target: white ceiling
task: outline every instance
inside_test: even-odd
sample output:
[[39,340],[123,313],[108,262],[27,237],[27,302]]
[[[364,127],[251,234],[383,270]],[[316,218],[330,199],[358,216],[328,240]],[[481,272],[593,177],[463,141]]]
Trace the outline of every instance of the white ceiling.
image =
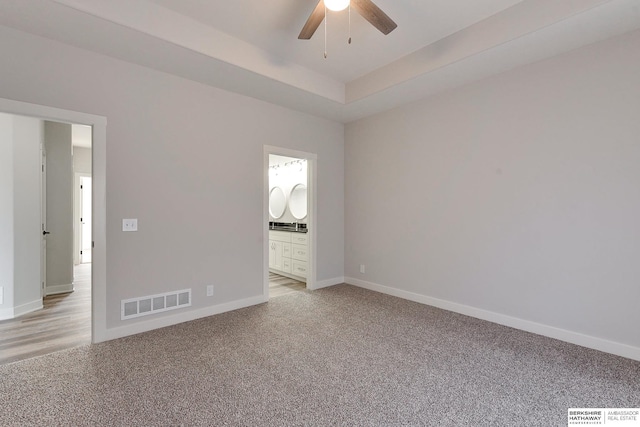
[[328,58],[324,59],[324,26],[307,42],[296,37],[318,0],[58,0],[1,0],[0,5],[0,25],[5,25],[287,107],[339,121],[348,122],[525,64],[640,28],[640,2],[636,0],[374,0],[399,26],[386,37],[353,11],[351,22],[352,45],[348,45],[348,12],[330,13],[328,17],[327,46]]
[[276,0],[264,1],[246,0],[222,1],[200,0],[149,0],[154,3],[213,27],[239,39],[257,46],[281,60],[301,65],[343,83],[348,82],[499,12],[522,0],[404,0],[374,0],[376,4],[398,24],[396,30],[385,36],[353,10],[351,17],[352,45],[347,44],[349,32],[349,11],[328,12],[327,44],[328,58],[324,60],[324,23],[310,40],[298,40],[297,37],[311,11],[315,8],[318,0]]

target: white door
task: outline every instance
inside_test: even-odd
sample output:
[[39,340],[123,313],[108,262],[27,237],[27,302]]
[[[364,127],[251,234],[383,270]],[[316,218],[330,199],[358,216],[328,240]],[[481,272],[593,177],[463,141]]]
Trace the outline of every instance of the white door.
[[91,263],[91,258],[92,236],[91,232],[92,228],[91,222],[92,214],[91,210],[92,198],[92,184],[91,177],[81,177],[80,206],[81,212],[80,216],[81,226],[80,230],[81,254],[80,263]]
[[41,142],[41,217],[41,272],[41,296],[44,297],[46,288],[46,259],[47,241],[46,237],[48,232],[46,227],[47,223],[46,219],[47,215],[46,209],[47,205],[46,200],[46,152],[44,142]]

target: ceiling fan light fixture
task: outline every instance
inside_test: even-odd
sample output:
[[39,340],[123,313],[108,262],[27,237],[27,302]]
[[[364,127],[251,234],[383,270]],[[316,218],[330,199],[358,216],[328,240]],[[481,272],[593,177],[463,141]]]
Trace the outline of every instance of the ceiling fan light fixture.
[[324,3],[327,9],[334,11],[341,11],[345,9],[349,6],[350,0],[324,0]]
[[350,0],[317,0],[317,4],[304,25],[297,39],[305,40],[309,40],[313,35],[323,21],[327,18],[327,9],[336,10],[343,10],[348,7],[350,12],[353,9],[376,28],[386,36],[397,27],[397,24],[378,7],[374,4],[373,0],[355,0],[352,5]]

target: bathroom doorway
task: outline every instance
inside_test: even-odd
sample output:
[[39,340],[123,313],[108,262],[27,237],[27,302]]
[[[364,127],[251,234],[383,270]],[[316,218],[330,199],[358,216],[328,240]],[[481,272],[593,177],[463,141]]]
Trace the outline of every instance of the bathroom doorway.
[[314,288],[315,278],[315,192],[314,183],[316,155],[272,147],[265,147],[265,204],[264,221],[266,246],[265,251],[265,278],[264,291],[265,299]]

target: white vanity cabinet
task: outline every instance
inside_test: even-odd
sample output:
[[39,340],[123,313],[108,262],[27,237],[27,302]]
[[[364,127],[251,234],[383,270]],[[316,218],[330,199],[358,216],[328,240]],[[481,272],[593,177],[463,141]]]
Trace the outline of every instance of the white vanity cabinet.
[[269,268],[276,273],[295,278],[307,278],[308,247],[308,237],[306,233],[269,230]]
[[[269,267],[269,268],[274,269],[281,270],[285,270],[284,259],[284,246],[288,244],[282,242],[276,241],[270,241]],[[290,266],[290,262],[286,263],[291,267]]]
[[291,273],[291,237],[289,232],[275,231],[269,231],[269,268],[275,270]]

